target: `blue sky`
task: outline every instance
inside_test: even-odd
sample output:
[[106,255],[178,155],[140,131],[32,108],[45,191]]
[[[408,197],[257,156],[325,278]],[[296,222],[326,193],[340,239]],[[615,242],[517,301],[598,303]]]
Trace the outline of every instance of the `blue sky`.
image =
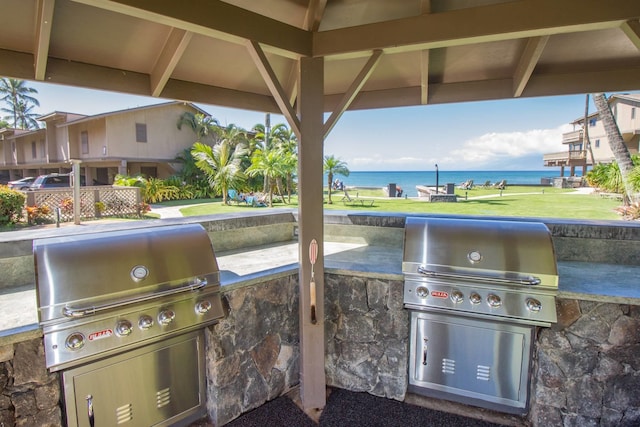
[[[585,95],[503,100],[346,112],[325,141],[324,155],[334,155],[347,163],[351,171],[373,171],[431,170],[436,162],[442,170],[544,170],[542,159],[544,153],[565,151],[566,147],[561,144],[561,134],[572,129],[569,123],[584,114]],[[38,90],[37,98],[40,102],[39,113],[45,114],[56,110],[90,115],[163,102],[167,100],[76,88],[30,81],[29,86]],[[247,129],[264,122],[265,114],[261,112],[232,109],[213,105],[197,104],[223,124],[235,124]],[[286,123],[281,115],[272,115],[271,124]],[[596,111],[592,102],[589,112]]]

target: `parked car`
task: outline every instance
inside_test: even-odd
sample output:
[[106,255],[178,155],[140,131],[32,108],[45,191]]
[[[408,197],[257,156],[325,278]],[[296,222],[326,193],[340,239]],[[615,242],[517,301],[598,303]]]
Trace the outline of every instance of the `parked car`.
[[16,180],[7,182],[7,186],[10,188],[16,190],[27,190],[34,181],[37,178],[33,177],[27,177]]
[[[71,186],[71,174],[59,174],[55,173],[53,174],[41,175],[36,178],[29,188],[31,190],[43,189],[50,188],[66,188]],[[81,176],[81,185],[85,185],[84,178],[85,177]]]

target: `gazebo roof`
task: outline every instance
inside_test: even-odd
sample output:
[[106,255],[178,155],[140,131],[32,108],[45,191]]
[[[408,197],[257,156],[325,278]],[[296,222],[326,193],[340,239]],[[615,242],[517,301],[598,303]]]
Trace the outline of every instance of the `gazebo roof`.
[[297,93],[297,59],[303,56],[324,56],[324,111],[340,109],[345,98],[351,98],[347,109],[360,109],[608,91],[638,90],[640,86],[640,2],[633,0],[303,0],[187,0],[179,1],[107,0],[2,0],[2,11],[7,18],[0,27],[0,75],[17,78],[262,111],[281,112],[274,90],[292,103]]

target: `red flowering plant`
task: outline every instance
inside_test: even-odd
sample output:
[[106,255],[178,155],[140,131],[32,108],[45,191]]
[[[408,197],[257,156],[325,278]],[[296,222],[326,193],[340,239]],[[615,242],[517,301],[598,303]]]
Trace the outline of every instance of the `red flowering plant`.
[[60,204],[60,206],[63,212],[68,213],[72,213],[73,211],[73,199],[69,198],[64,198]]
[[142,217],[151,210],[151,206],[148,203],[144,202],[140,202],[135,205],[136,210],[138,217]]
[[45,205],[41,206],[30,206],[26,207],[28,224],[32,225],[35,224],[41,224],[46,222],[47,218],[46,218],[51,212],[49,207]]

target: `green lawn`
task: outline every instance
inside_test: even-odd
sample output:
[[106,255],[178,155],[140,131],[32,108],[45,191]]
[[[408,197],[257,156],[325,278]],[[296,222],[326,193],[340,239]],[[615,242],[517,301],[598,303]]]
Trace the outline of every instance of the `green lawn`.
[[[344,192],[332,193],[332,204],[327,204],[328,198],[325,190],[325,209],[355,211],[452,214],[498,216],[535,217],[581,219],[621,220],[621,217],[613,210],[622,203],[615,200],[602,198],[597,195],[569,194],[576,192],[571,189],[559,189],[547,187],[524,187],[512,186],[503,191],[501,197],[499,190],[476,188],[467,191],[455,189],[459,196],[458,203],[433,203],[413,198],[386,198],[381,190],[366,189],[348,191],[352,199],[357,196],[361,199],[373,200],[373,206],[342,202]],[[205,201],[189,201],[183,204],[191,204],[179,210],[186,216],[191,216],[253,211],[263,209],[244,205],[223,205],[219,199],[209,200]],[[292,204],[280,203],[273,204],[277,208],[298,208],[297,197],[292,197]],[[178,205],[181,203],[171,202],[164,205]]]

